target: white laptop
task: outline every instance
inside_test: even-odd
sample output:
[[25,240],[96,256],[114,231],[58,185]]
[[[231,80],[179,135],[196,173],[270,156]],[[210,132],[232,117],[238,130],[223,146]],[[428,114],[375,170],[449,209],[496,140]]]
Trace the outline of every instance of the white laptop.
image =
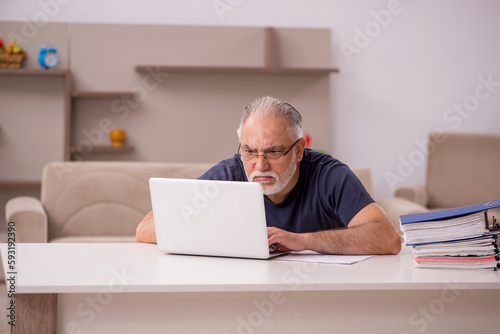
[[268,243],[263,193],[261,185],[257,183],[245,182],[197,180],[159,178],[150,178],[149,183],[158,247],[161,252],[165,253],[265,259],[284,253],[270,253]]

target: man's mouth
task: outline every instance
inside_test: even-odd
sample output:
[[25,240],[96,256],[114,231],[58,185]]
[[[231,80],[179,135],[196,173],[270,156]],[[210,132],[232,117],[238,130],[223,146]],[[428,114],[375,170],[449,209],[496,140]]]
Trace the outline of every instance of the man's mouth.
[[264,183],[268,183],[275,178],[271,176],[256,176],[253,178],[253,182]]

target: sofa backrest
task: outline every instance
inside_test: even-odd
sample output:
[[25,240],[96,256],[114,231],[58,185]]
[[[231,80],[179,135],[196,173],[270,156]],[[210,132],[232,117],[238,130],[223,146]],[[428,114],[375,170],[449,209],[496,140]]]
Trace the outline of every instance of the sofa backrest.
[[189,178],[197,178],[210,168],[214,164],[184,163],[115,162],[53,162],[45,166],[42,175],[41,201],[48,215],[49,239],[76,236],[127,236],[134,235],[138,224],[145,214],[151,210],[148,181],[150,177]]
[[500,198],[500,135],[488,134],[447,133],[438,135],[430,134],[426,182],[429,197],[428,208],[448,208],[476,204]]

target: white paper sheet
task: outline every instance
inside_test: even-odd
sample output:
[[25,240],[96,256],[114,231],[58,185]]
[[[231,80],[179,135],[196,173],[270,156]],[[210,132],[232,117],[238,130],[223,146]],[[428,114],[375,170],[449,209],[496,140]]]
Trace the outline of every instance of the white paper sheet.
[[317,263],[340,264],[351,265],[365,260],[375,256],[376,255],[331,255],[319,253],[312,251],[303,251],[294,253],[277,258],[274,260],[283,261],[289,261],[312,262]]

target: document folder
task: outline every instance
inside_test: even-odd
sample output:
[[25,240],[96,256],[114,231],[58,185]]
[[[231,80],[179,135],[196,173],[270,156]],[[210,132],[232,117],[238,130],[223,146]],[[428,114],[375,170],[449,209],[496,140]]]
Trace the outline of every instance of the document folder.
[[436,211],[414,214],[400,216],[400,221],[401,225],[424,222],[427,221],[442,220],[444,219],[462,216],[474,213],[483,213],[484,215],[485,227],[490,231],[500,231],[500,220],[498,220],[496,216],[500,217],[500,211],[496,210],[499,213],[493,214],[488,214],[489,210],[500,208],[500,200],[494,200],[488,202],[472,205]]
[[413,247],[415,267],[420,268],[447,269],[485,269],[496,270],[500,268],[497,241],[500,228],[496,217],[500,216],[500,200],[495,200],[479,204],[417,214],[405,215],[400,216],[401,228],[403,232],[406,245]]

